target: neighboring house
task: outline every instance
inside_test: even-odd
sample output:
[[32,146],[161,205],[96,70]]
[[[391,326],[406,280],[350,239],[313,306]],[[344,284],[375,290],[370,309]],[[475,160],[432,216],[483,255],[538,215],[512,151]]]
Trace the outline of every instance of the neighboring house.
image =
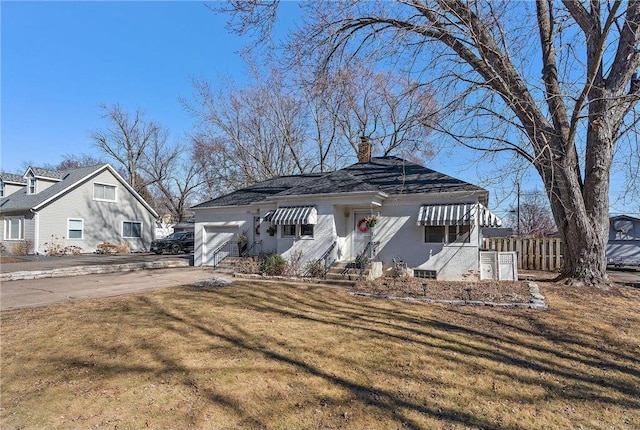
[[624,215],[616,216],[610,218],[609,238],[607,245],[607,259],[610,264],[621,265],[640,265],[640,219],[633,217]]
[[0,215],[3,225],[2,244],[10,251],[12,244],[26,240],[33,244],[33,253],[44,253],[48,243],[54,242],[62,246],[77,246],[85,253],[95,251],[98,245],[104,242],[117,244],[128,243],[132,251],[148,250],[151,242],[154,238],[156,213],[109,164],[59,171],[29,167],[22,177],[22,182],[18,181],[19,176],[2,174],[1,178],[5,195],[0,200]]
[[[488,191],[476,186],[396,157],[369,158],[370,149],[360,149],[359,163],[334,172],[277,177],[195,206],[195,265],[213,265],[215,253],[224,243],[236,241],[239,235],[247,236],[249,244],[260,241],[263,253],[281,253],[287,260],[302,255],[301,264],[319,259],[329,251],[331,261],[352,261],[365,252],[387,270],[400,260],[413,270],[416,276],[458,279],[470,274],[477,275],[479,264],[480,227],[500,225],[502,221],[487,209]],[[377,224],[371,228],[366,222],[377,217]]]
[[515,236],[514,228],[509,227],[482,227],[481,232],[483,238],[506,238]]
[[8,197],[10,195],[18,191],[23,190],[27,183],[26,179],[22,176],[14,174],[8,173],[0,173],[0,198]]

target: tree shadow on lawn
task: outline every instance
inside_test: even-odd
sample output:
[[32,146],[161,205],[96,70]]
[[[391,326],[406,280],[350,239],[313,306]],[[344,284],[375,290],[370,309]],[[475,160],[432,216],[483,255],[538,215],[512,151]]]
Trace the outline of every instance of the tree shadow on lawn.
[[[603,410],[611,406],[640,409],[640,378],[635,359],[610,348],[601,348],[599,335],[580,328],[579,321],[564,322],[566,314],[540,311],[450,307],[349,297],[344,291],[312,287],[249,283],[239,283],[232,288],[216,289],[176,289],[164,295],[142,295],[124,317],[106,309],[101,322],[115,324],[145,324],[184,343],[186,349],[213,350],[225,349],[232,356],[253,356],[258,368],[279,365],[277,379],[322,380],[326,388],[305,387],[301,401],[305,405],[330,387],[336,387],[342,395],[323,400],[334,405],[345,404],[345,399],[375,410],[384,418],[411,428],[425,428],[423,416],[440,422],[485,428],[526,429],[526,423],[504,424],[475,410],[463,399],[458,403],[450,397],[457,390],[467,389],[472,398],[522,405],[533,404],[543,408],[550,402],[590,402],[590,408]],[[90,367],[92,371],[106,376],[127,373],[150,373],[158,378],[169,373],[187,387],[207,385],[192,366],[185,364],[184,352],[177,356],[167,354],[161,340],[134,339],[139,349],[150,358],[150,366],[131,366],[120,361],[92,361],[59,357],[65,365],[77,368]],[[244,425],[253,428],[274,427],[283,411],[277,407],[258,410],[221,389],[209,384],[201,396],[235,414]],[[255,374],[256,368],[216,363],[215,359],[206,369],[211,372]],[[401,392],[402,381],[424,384],[412,397]],[[96,338],[86,348],[100,351],[102,343]],[[330,332],[327,338],[313,339],[313,333]],[[521,388],[513,390],[499,388],[511,382]],[[409,369],[403,360],[420,362]],[[562,336],[554,335],[568,328],[573,331]],[[461,381],[451,380],[450,374],[458,373]],[[121,355],[116,349],[102,353]],[[360,354],[348,351],[369,348]],[[197,413],[190,418],[197,425]],[[194,296],[202,306],[194,306]],[[281,337],[271,324],[284,333]],[[585,423],[594,417],[584,417]]]

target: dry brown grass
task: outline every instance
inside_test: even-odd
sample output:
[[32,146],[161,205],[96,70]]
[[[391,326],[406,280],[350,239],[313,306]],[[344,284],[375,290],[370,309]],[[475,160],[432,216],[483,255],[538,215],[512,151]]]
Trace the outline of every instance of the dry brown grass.
[[2,337],[1,428],[275,428],[380,428],[627,429],[640,428],[640,339],[640,290],[629,288],[600,291],[541,284],[551,310],[541,311],[433,305],[348,296],[345,290],[247,281],[229,287],[213,289],[184,288],[1,313]]

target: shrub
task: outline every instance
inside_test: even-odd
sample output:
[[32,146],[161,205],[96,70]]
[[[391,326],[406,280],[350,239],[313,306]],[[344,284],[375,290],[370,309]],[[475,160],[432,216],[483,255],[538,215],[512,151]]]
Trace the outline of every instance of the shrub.
[[261,273],[264,262],[264,257],[258,257],[245,258],[238,262],[236,269],[238,273],[249,274],[257,274]]
[[301,262],[303,255],[302,251],[298,250],[291,253],[290,257],[286,264],[285,268],[284,273],[289,276],[297,276],[300,274]]
[[29,239],[26,239],[12,244],[11,249],[12,254],[17,255],[24,255],[22,256],[29,254],[31,251],[33,247],[33,241]]
[[305,266],[304,273],[313,278],[320,278],[324,277],[325,271],[324,265],[322,261],[315,260],[317,261],[308,261]]
[[262,270],[265,274],[269,276],[273,276],[282,275],[285,271],[287,263],[285,259],[279,254],[272,254],[267,256],[265,260],[263,265]]
[[61,243],[59,238],[53,234],[51,237],[51,242],[44,243],[45,249],[44,248],[45,255],[58,257],[68,255],[80,255],[82,251],[82,248],[74,245],[65,246]]

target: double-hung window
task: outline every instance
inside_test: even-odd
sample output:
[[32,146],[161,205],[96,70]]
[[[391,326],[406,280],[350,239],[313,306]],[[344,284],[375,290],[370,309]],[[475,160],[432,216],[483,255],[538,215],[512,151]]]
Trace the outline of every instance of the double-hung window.
[[123,238],[142,238],[142,223],[135,221],[123,221]]
[[116,186],[107,184],[94,183],[94,200],[114,202],[116,201]]
[[282,225],[282,238],[290,237],[294,237],[313,238],[314,230],[314,224],[298,224],[294,225]]
[[296,235],[296,225],[282,225],[282,237],[295,237]]
[[462,224],[460,225],[436,226],[424,226],[424,237],[425,243],[470,243],[471,224]]
[[30,177],[28,180],[28,194],[30,194],[31,195],[36,193],[36,178],[34,177]]
[[83,239],[83,219],[68,219],[68,239]]
[[4,240],[24,240],[24,220],[21,218],[4,218]]

